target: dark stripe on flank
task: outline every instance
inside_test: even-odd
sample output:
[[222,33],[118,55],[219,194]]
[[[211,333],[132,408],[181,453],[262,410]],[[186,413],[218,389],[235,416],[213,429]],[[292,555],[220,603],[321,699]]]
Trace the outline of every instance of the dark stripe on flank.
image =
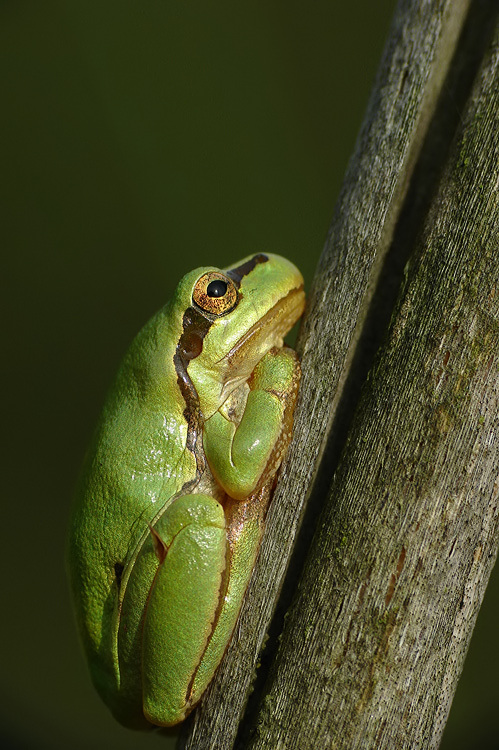
[[228,271],[227,274],[235,283],[238,288],[243,277],[251,272],[257,264],[268,262],[269,258],[263,254],[258,254],[241,265]]
[[203,340],[213,322],[191,307],[185,311],[183,318],[183,331],[179,339],[175,353],[173,358],[180,390],[186,404],[184,415],[188,424],[187,447],[190,451],[194,452],[197,437],[200,430],[201,414],[198,394],[188,374],[187,369],[189,362],[201,354],[203,346]]
[[[175,353],[173,358],[180,390],[186,405],[184,413],[188,426],[188,431],[186,447],[191,451],[195,453],[195,446],[201,427],[201,416],[199,398],[196,390],[188,374],[187,369],[189,362],[201,354],[203,346],[203,341],[215,318],[206,317],[198,310],[190,306],[183,315],[183,331],[179,339]],[[256,265],[267,262],[270,258],[263,254],[257,254],[249,260],[237,267],[228,271],[227,275],[233,280],[237,288],[239,288],[241,280],[254,269]],[[200,471],[204,466],[204,459],[196,453],[196,460]]]

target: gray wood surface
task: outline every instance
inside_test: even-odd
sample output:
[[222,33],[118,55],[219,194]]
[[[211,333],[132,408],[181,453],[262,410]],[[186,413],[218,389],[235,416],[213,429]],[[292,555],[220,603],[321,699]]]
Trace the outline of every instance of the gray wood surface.
[[[231,748],[234,744],[250,687],[291,554],[305,502],[310,495],[323,500],[324,508],[266,685],[257,684],[236,746],[258,748],[437,747],[497,547],[499,329],[497,325],[499,290],[498,191],[498,38],[486,56],[462,115],[457,113],[458,130],[454,145],[447,153],[435,137],[417,167],[424,173],[413,190],[411,207],[403,204],[425,138],[436,129],[445,142],[449,130],[438,131],[438,120],[446,121],[446,107],[435,108],[456,67],[458,85],[472,66],[466,55],[459,60],[460,35],[470,5],[464,0],[401,0],[397,9],[366,116],[344,183],[310,297],[308,313],[299,339],[304,373],[293,443],[269,513],[267,530],[235,636],[207,696],[185,726],[181,745],[188,748]],[[376,313],[375,291],[385,259],[404,244],[399,254],[413,253],[386,342],[365,385],[348,440],[329,492],[336,457],[326,440],[332,431],[339,446],[347,418],[338,416],[348,374],[355,370],[355,349]],[[481,59],[487,34],[468,20],[467,52]],[[483,23],[484,3],[474,3],[477,16]],[[441,159],[444,176],[432,166]],[[298,583],[288,578],[288,590]]]

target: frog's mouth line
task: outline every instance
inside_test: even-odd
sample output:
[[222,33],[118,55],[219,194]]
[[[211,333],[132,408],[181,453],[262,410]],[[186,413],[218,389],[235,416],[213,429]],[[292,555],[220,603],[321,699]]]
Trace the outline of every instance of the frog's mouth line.
[[273,346],[282,346],[282,339],[287,334],[303,313],[305,302],[305,297],[303,285],[291,290],[272,307],[261,319],[250,328],[223,358],[230,369],[237,367],[237,363],[248,356],[248,352],[253,348],[257,349],[262,342],[269,342],[265,349],[269,350]]
[[272,307],[258,322],[249,329],[226,355],[216,363],[224,363],[226,368],[223,388],[219,401],[223,403],[233,390],[248,380],[254,368],[267,352],[274,347],[281,348],[283,344],[283,338],[298,320],[303,312],[305,304],[305,295],[302,285],[291,290]]

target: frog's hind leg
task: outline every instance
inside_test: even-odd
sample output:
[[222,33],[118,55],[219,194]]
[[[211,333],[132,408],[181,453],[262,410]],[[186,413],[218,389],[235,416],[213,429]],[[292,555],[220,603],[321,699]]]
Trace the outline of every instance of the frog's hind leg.
[[236,501],[226,496],[222,504],[209,495],[199,494],[179,497],[156,522],[136,559],[128,581],[122,605],[119,639],[119,653],[122,701],[140,705],[147,721],[160,726],[171,726],[183,720],[202,696],[223,656],[232,635],[257,554],[263,530],[264,517],[271,490],[270,482],[244,501]]
[[191,699],[193,703],[197,702],[212,678],[214,670],[223,657],[235,627],[245,593],[249,583],[263,533],[265,516],[272,490],[273,481],[263,486],[255,493],[244,501],[237,501],[227,497],[224,505],[229,555],[228,571],[231,575],[225,575],[225,590],[220,599],[220,605],[214,629],[195,675],[192,686]]
[[151,723],[163,726],[173,725],[183,720],[192,706],[190,698],[191,684],[210,637],[219,606],[220,591],[224,586],[224,571],[227,565],[228,547],[224,511],[219,502],[206,494],[180,496],[157,521],[142,554],[151,561],[153,554],[156,559],[152,580],[150,565],[136,565],[137,584],[148,590],[142,624],[142,698],[144,715]]

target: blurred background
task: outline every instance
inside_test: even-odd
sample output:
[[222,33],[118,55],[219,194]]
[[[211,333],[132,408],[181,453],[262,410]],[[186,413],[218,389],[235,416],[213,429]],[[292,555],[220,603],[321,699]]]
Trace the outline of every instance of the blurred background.
[[[354,146],[395,4],[394,0],[304,3],[255,0],[251,3],[99,0],[0,0],[1,116],[1,224],[4,271],[4,445],[4,489],[1,555],[3,612],[0,621],[0,746],[15,749],[56,748],[132,749],[170,747],[165,737],[135,734],[117,725],[91,687],[73,623],[65,574],[64,547],[72,486],[106,390],[129,341],[146,320],[168,299],[181,275],[200,264],[226,265],[250,253],[270,251],[284,254],[300,266],[309,286],[325,237],[346,164]],[[497,580],[489,590],[445,737],[444,748],[496,747],[499,725],[497,620],[499,585]]]

